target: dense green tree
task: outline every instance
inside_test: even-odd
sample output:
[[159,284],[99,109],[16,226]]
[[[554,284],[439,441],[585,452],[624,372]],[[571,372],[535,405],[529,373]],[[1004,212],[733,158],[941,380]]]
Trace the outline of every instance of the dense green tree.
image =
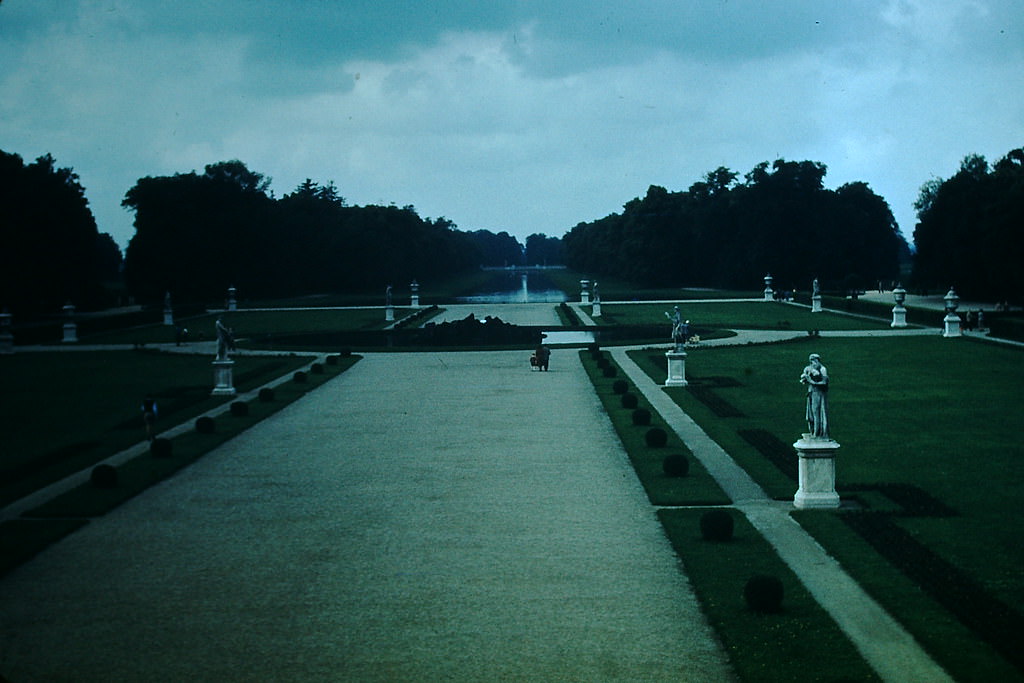
[[267,196],[269,181],[237,160],[208,165],[203,173],[141,179],[126,195],[123,205],[135,211],[136,233],[129,245],[126,261],[126,276],[130,289],[144,300],[155,303],[168,290],[180,300],[213,301],[232,285],[245,297],[284,296],[309,293],[382,290],[385,285],[403,286],[413,280],[440,277],[480,265],[474,240],[445,218],[421,219],[413,206],[348,206],[332,182],[322,186],[309,178],[279,200]]
[[1024,279],[1020,266],[1024,259],[1024,148],[1012,150],[991,168],[983,156],[974,154],[964,157],[958,172],[947,180],[933,179],[923,184],[916,204],[918,222],[914,234],[916,252],[913,279],[915,286],[939,291],[953,285],[960,294],[971,297],[1019,303],[1024,299]]
[[535,233],[527,236],[525,247],[525,262],[529,265],[562,265],[564,260],[561,239],[554,237],[549,237],[542,233]]
[[681,285],[756,288],[765,273],[771,272],[780,288],[806,288],[815,277],[836,287],[895,278],[898,272],[897,254],[903,241],[887,204],[863,183],[852,183],[832,192],[824,188],[825,165],[812,161],[792,162],[781,160],[759,163],[737,183],[738,174],[721,166],[683,192],[672,192],[660,186],[650,186],[645,197],[625,203],[623,212],[574,227],[564,238],[566,261],[575,269],[595,275],[614,275],[642,284],[673,286]]
[[116,247],[109,235],[99,233],[78,177],[71,169],[58,167],[53,157],[47,154],[26,165],[18,155],[0,151],[0,307],[6,306],[16,315],[59,312],[62,306],[69,301],[82,309],[107,304],[102,283],[117,277]]
[[479,265],[490,267],[504,267],[524,264],[523,246],[511,235],[505,231],[496,233],[486,230],[478,230],[468,233],[476,251]]

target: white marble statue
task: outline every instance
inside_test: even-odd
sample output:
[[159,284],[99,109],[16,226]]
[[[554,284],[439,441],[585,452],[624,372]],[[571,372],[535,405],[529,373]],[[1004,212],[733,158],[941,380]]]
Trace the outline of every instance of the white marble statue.
[[235,351],[235,343],[231,329],[224,325],[222,318],[218,317],[215,324],[217,339],[217,345],[216,360],[228,360],[228,351]]
[[819,354],[814,353],[809,355],[809,363],[804,369],[799,381],[807,386],[806,417],[809,431],[808,436],[813,438],[828,439],[827,398],[829,380],[826,368],[821,362]]

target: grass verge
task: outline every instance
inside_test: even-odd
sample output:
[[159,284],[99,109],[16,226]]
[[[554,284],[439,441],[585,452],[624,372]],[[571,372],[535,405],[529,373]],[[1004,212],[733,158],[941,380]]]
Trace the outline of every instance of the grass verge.
[[336,359],[333,363],[317,364],[319,371],[303,373],[301,382],[295,377],[273,389],[273,400],[246,402],[245,415],[236,415],[231,410],[216,417],[214,432],[206,434],[193,429],[171,439],[171,455],[162,458],[148,452],[117,466],[117,485],[111,488],[99,488],[89,483],[82,484],[25,513],[22,519],[0,523],[0,548],[4,550],[0,567],[0,575],[27,560],[55,541],[85,524],[89,519],[102,515],[197,460],[210,451],[345,371],[358,360],[357,356]]

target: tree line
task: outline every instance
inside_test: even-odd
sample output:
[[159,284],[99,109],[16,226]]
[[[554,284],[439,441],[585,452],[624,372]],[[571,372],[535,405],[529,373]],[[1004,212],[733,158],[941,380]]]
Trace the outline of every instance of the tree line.
[[887,203],[863,182],[848,183],[835,190],[824,189],[825,164],[810,161],[794,162],[780,160],[758,164],[740,180],[738,174],[723,166],[709,173],[685,191],[671,192],[660,186],[650,186],[645,197],[628,201],[622,212],[576,226],[563,237],[566,262],[571,268],[593,275],[619,277],[638,284],[653,286],[697,286],[736,289],[758,289],[765,274],[773,275],[777,287],[808,289],[815,277],[826,287],[852,289],[899,278],[901,256],[909,252]]
[[118,281],[122,258],[120,250],[110,234],[99,232],[78,176],[69,168],[59,168],[53,157],[47,154],[26,165],[19,155],[0,151],[0,306],[17,316],[46,312],[58,312],[64,304],[71,302],[78,306],[97,307],[111,303],[113,298],[108,284]]
[[964,158],[958,172],[947,180],[934,179],[924,184],[915,205],[919,217],[913,236],[917,252],[913,274],[913,286],[934,291],[944,291],[952,285],[961,296],[988,301],[1024,304],[1024,147],[1009,152],[992,166],[981,155],[969,155]]

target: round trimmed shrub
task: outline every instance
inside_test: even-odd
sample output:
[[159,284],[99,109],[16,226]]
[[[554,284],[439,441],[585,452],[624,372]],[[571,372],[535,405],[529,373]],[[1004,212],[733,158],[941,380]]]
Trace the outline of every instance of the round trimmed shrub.
[[296,371],[293,375],[293,380],[297,383],[305,383],[307,379],[306,373],[302,371]]
[[755,575],[748,580],[744,588],[744,596],[747,606],[753,611],[763,613],[777,613],[781,611],[784,592],[782,581],[777,576],[761,575]]
[[613,378],[617,376],[617,368],[610,366],[603,368],[602,372],[604,377],[609,378]]
[[209,416],[200,416],[195,423],[195,428],[198,433],[205,434],[213,434],[215,431],[215,423],[213,418]]
[[658,427],[655,427],[648,430],[645,434],[645,442],[649,448],[660,448],[666,446],[668,438],[667,433],[662,429]]
[[173,450],[173,446],[171,440],[164,438],[158,438],[151,441],[150,450],[151,454],[155,457],[171,457]]
[[684,477],[688,475],[689,469],[689,460],[682,454],[672,454],[664,458],[663,463],[663,471],[666,476],[671,477]]
[[631,410],[636,409],[638,405],[638,397],[634,394],[627,392],[621,396],[620,402],[623,408]]
[[596,342],[591,342],[586,348],[592,353],[600,353],[600,345]]
[[650,425],[651,419],[651,415],[649,411],[643,408],[638,408],[632,412],[632,423],[637,426],[645,426]]
[[90,475],[90,483],[94,488],[103,489],[112,489],[117,487],[118,483],[118,471],[114,466],[107,464],[100,464],[93,468]]
[[245,416],[249,414],[248,404],[244,401],[236,401],[230,404],[230,411],[232,415],[238,417]]
[[707,541],[718,542],[730,541],[733,537],[734,525],[734,521],[731,515],[728,511],[721,509],[717,509],[706,512],[700,517],[700,526],[702,538]]
[[597,362],[597,367],[601,369],[605,368],[610,367],[610,360],[602,355],[600,355],[596,358]]
[[352,353],[351,349],[346,348],[342,350],[338,355],[342,358],[347,358],[351,357]]
[[313,363],[310,368],[310,371],[314,374],[324,374],[324,366],[320,363]]
[[328,365],[334,366],[338,364],[340,356],[336,354],[332,355],[328,355],[325,359],[325,363]]
[[275,398],[275,393],[273,389],[269,387],[264,387],[259,390],[258,395],[258,399],[262,402],[272,402]]
[[616,394],[625,394],[628,390],[628,383],[624,380],[619,379],[615,381],[612,386],[613,392]]

